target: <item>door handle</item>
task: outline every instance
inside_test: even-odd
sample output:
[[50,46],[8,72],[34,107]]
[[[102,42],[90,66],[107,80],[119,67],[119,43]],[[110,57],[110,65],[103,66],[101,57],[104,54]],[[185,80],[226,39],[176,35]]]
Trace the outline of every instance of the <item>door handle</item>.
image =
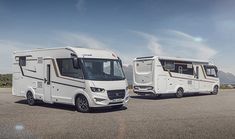
[[44,77],[44,83],[48,82],[47,81],[46,77],[45,79]]

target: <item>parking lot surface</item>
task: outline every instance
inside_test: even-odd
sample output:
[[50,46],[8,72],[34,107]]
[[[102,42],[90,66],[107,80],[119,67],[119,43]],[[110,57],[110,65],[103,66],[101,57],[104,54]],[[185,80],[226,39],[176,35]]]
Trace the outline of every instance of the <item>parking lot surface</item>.
[[133,138],[137,139],[156,138],[196,138],[194,139],[209,138],[216,139],[235,138],[235,90],[222,90],[218,95],[200,94],[196,95],[192,94],[186,96],[180,99],[175,98],[173,95],[162,96],[161,98],[147,97],[138,96],[130,92],[131,97],[127,108],[122,108],[121,110],[109,109],[97,109],[90,113],[82,113],[76,112],[75,108],[69,105],[40,103],[35,106],[28,106],[24,98],[12,96],[10,89],[0,89],[0,139],[7,138],[54,138],[58,139],[63,138],[105,138],[116,139]]

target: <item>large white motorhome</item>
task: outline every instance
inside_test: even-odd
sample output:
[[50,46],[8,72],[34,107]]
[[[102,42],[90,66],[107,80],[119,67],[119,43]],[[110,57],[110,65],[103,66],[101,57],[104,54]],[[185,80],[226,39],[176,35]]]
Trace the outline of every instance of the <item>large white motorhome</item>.
[[183,97],[184,93],[203,92],[211,92],[211,94],[217,94],[219,87],[220,83],[217,72],[218,72],[216,65],[211,64],[207,61],[193,59],[177,58],[171,57],[153,56],[150,57],[139,57],[134,59],[133,66],[133,91],[137,94],[141,95],[152,94],[158,96],[162,94],[171,93],[175,93],[177,97]]
[[14,52],[13,61],[13,86],[12,91],[13,95],[26,97],[29,105],[34,105],[37,99],[47,103],[62,103],[75,105],[78,111],[83,112],[89,112],[92,107],[104,107],[109,106],[117,108],[120,108],[128,102],[129,98],[127,81],[123,72],[121,61],[117,55],[111,51],[94,49],[70,47],[64,48],[54,48],[30,50],[18,52]]

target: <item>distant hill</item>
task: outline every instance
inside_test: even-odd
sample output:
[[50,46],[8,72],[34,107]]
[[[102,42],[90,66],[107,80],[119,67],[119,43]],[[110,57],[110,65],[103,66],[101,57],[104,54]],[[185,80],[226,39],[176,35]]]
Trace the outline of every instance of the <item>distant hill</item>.
[[231,73],[226,73],[222,71],[220,71],[219,70],[218,75],[220,79],[221,84],[235,84],[235,75],[234,75]]
[[133,83],[133,69],[132,65],[127,65],[129,66],[123,66],[123,69],[126,77],[129,85],[132,85]]
[[12,85],[12,74],[0,74],[0,87],[11,87]]
[[[220,80],[221,84],[235,84],[235,75],[231,74],[233,73],[228,73],[221,71],[218,72],[218,73]],[[133,70],[132,72],[133,68],[132,65],[127,65],[129,66],[123,66],[124,71],[129,84],[132,84],[133,82]]]

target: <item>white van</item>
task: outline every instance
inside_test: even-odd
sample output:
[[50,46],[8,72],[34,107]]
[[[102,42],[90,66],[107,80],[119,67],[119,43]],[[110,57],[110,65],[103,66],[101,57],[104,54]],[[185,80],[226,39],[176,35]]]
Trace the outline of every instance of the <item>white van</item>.
[[169,93],[175,93],[177,97],[182,97],[184,93],[203,92],[211,92],[211,94],[217,94],[219,89],[220,82],[217,73],[218,71],[216,66],[211,64],[207,61],[192,59],[169,57],[152,56],[150,57],[139,57],[134,59],[133,66],[133,90],[136,94],[143,95],[150,94],[158,96],[159,95]]
[[89,112],[91,107],[100,107],[111,106],[116,108],[120,108],[128,102],[129,98],[127,81],[123,72],[121,60],[119,58],[115,53],[105,50],[82,48],[68,47],[66,48],[60,48],[42,49],[30,50],[18,52],[14,52],[13,61],[13,86],[12,91],[13,95],[26,97],[29,105],[34,105],[37,100],[41,100],[47,103],[62,103],[75,105],[78,111],[83,112]]

